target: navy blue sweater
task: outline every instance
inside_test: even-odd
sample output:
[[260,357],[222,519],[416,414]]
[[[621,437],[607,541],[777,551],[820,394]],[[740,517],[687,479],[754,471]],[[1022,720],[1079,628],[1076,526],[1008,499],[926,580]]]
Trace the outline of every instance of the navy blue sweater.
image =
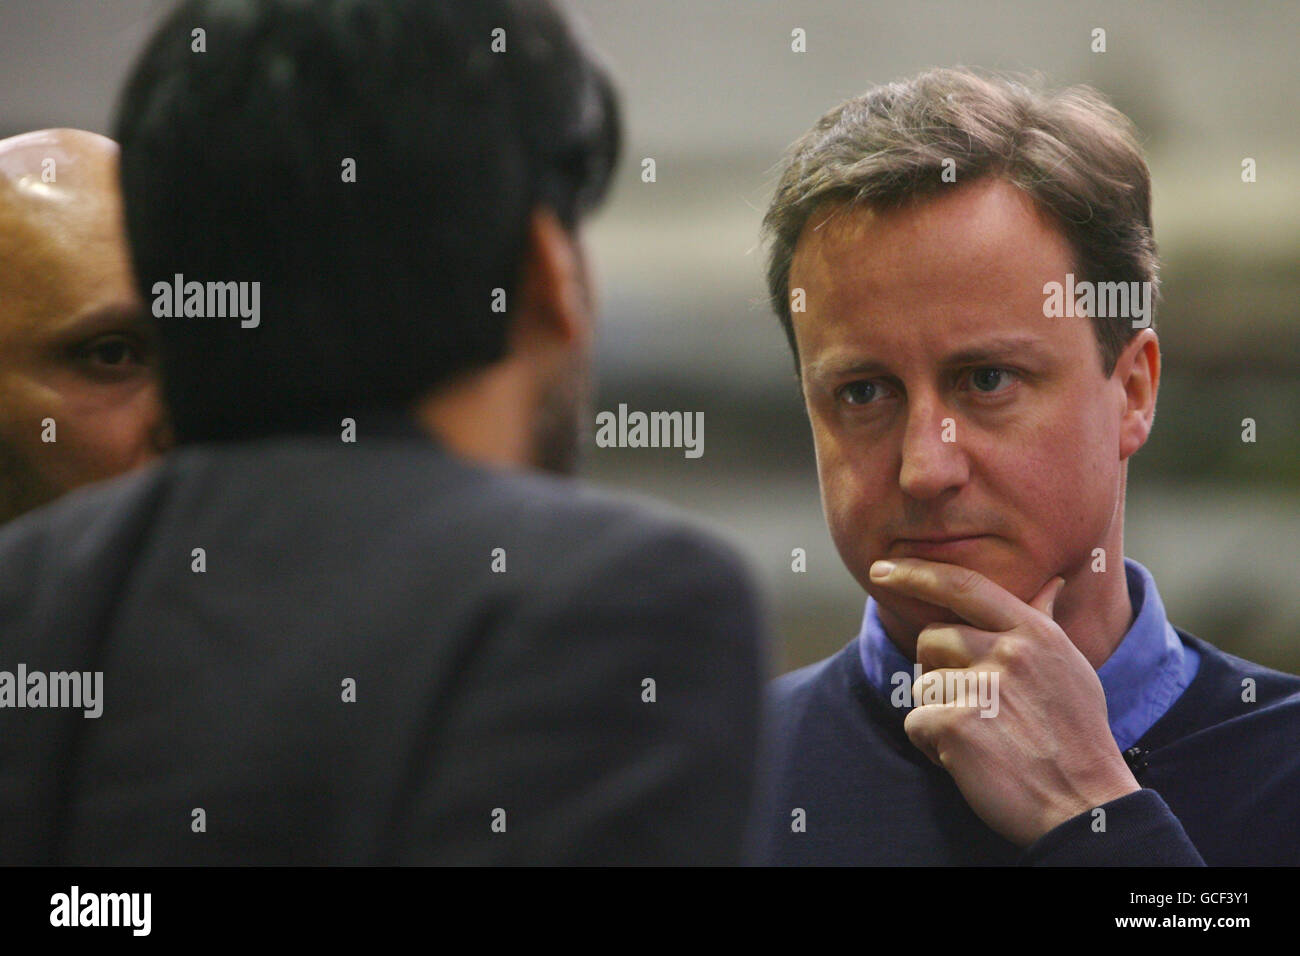
[[[902,729],[906,714],[866,681],[855,640],[831,658],[778,678],[769,694],[769,788],[759,829],[758,862],[785,865],[1241,865],[1300,864],[1300,679],[1236,658],[1180,630],[1179,637],[1200,652],[1201,664],[1193,682],[1139,742],[1130,763],[1142,790],[1105,804],[1105,832],[1094,832],[1095,814],[1083,813],[1063,823],[1026,848],[1017,847],[988,828],[967,805],[951,777],[913,746]],[[1244,701],[1250,680],[1254,682],[1254,702]]]

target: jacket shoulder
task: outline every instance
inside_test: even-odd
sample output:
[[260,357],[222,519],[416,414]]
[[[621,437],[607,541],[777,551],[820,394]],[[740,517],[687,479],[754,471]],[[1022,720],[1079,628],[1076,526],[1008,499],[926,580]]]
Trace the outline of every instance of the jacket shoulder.
[[[467,497],[454,508],[467,519],[461,531],[469,535],[495,534],[504,542],[511,542],[528,557],[532,566],[545,569],[548,576],[561,575],[585,582],[627,575],[626,588],[635,592],[640,586],[635,573],[659,580],[710,571],[706,578],[718,577],[729,586],[750,590],[753,573],[747,562],[729,542],[673,507],[637,496],[605,490],[574,479],[524,472],[491,472],[473,468],[474,479],[467,488]],[[425,507],[445,514],[446,502],[428,501]],[[543,562],[531,560],[543,554],[551,559]]]
[[34,593],[39,597],[52,578],[95,576],[102,554],[127,552],[137,544],[163,496],[166,480],[160,467],[151,467],[74,491],[56,501],[21,516],[0,529],[0,617],[19,600],[28,601]]

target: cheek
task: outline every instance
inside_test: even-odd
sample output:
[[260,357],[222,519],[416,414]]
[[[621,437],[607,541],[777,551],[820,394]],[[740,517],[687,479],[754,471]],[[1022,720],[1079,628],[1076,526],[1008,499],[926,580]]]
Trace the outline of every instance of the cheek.
[[144,418],[130,405],[107,408],[92,408],[80,415],[68,416],[66,423],[60,422],[60,444],[67,434],[67,467],[77,473],[73,477],[83,481],[96,480],[126,470],[139,462],[147,441],[148,432]]
[[11,375],[0,378],[0,435],[11,448],[20,449],[29,456],[37,446],[41,445],[41,422],[46,417],[53,417],[50,409],[61,407],[57,394],[35,384],[25,376]]
[[869,452],[843,439],[841,435],[828,429],[814,427],[814,437],[823,509],[831,535],[845,563],[853,570],[856,556],[876,551],[873,535],[874,528],[889,511],[881,506],[891,487],[888,471],[889,456],[879,450]]
[[[84,389],[68,389],[58,395],[57,400],[48,402],[32,416],[32,424],[26,429],[36,436],[34,443],[28,443],[34,466],[60,487],[68,488],[114,476],[144,462],[149,455],[150,418],[148,413],[149,403],[141,394],[117,394],[112,387],[89,386]],[[57,441],[52,444],[41,441],[40,421],[47,417],[55,420]]]
[[996,488],[993,499],[1015,504],[1010,510],[1022,527],[1012,529],[1030,552],[1052,566],[1070,563],[1100,544],[1110,527],[1118,502],[1119,465],[1116,434],[1100,416],[1089,413],[1086,403],[1075,403],[1033,432],[1005,445],[1008,454],[999,453],[997,471],[991,478]]

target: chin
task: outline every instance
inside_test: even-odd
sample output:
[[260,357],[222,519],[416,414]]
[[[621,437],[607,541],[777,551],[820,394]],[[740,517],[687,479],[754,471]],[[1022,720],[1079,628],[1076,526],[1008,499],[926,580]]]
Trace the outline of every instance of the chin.
[[928,625],[942,623],[969,623],[949,609],[917,600],[888,595],[882,601],[880,595],[872,594],[880,607],[894,616],[910,631],[918,632]]

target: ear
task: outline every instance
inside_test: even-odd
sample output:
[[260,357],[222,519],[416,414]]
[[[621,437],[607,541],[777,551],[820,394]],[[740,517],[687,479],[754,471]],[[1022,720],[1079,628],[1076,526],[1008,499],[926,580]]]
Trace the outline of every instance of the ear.
[[557,346],[564,348],[586,348],[591,337],[591,306],[584,260],[578,240],[563,227],[554,213],[544,207],[538,207],[530,217],[517,305],[513,312],[511,335],[514,348]]
[[1153,424],[1161,367],[1158,337],[1153,329],[1148,328],[1141,331],[1129,342],[1118,358],[1111,378],[1122,387],[1124,402],[1120,423],[1120,459],[1126,460],[1146,443]]

